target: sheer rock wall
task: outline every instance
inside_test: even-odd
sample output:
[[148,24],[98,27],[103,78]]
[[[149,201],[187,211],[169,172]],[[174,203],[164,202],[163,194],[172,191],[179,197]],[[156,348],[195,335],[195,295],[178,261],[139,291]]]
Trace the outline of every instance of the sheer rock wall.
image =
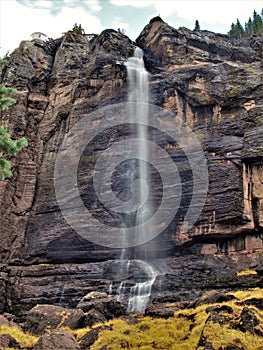
[[[133,50],[134,44],[128,37],[112,30],[106,30],[89,42],[85,36],[69,32],[64,37],[48,43],[24,41],[12,54],[8,65],[2,74],[2,83],[17,88],[17,103],[6,112],[1,112],[1,123],[6,124],[13,135],[27,137],[30,145],[13,160],[13,177],[0,183],[1,238],[0,255],[3,264],[0,279],[2,310],[17,311],[23,303],[25,309],[50,297],[56,303],[63,301],[66,305],[74,294],[78,300],[88,291],[95,289],[107,291],[109,284],[104,264],[120,257],[120,250],[102,247],[86,240],[74,232],[64,219],[57,203],[54,188],[54,166],[58,151],[64,137],[75,123],[91,112],[127,100],[128,86],[125,62]],[[195,133],[203,148],[208,163],[209,179],[209,191],[202,215],[188,234],[181,232],[179,216],[155,241],[130,253],[133,258],[139,258],[144,250],[155,250],[153,257],[163,259],[168,256],[167,269],[173,271],[174,261],[187,270],[183,256],[194,254],[202,261],[204,254],[230,254],[235,261],[242,261],[242,266],[246,266],[244,256],[249,256],[247,266],[258,267],[262,252],[263,212],[263,152],[262,39],[253,37],[245,42],[238,42],[226,36],[205,31],[191,31],[185,28],[174,29],[157,17],[146,26],[135,43],[144,50],[146,67],[150,74],[151,103],[172,111],[188,124]],[[115,131],[109,137],[107,146],[103,138],[97,141],[97,147],[103,149],[124,135]],[[167,143],[162,145],[174,157],[177,150]],[[213,286],[225,288],[222,277]],[[209,288],[204,286],[198,282],[196,289]],[[56,264],[46,268],[38,264]],[[163,294],[169,291],[169,282],[164,289]],[[239,284],[233,276],[233,286]],[[259,284],[252,278],[251,285]],[[48,286],[45,292],[39,286]],[[160,287],[156,286],[156,292],[160,293]],[[74,264],[85,263],[82,267]],[[56,298],[54,289],[59,291]],[[186,197],[192,193],[186,191]]]

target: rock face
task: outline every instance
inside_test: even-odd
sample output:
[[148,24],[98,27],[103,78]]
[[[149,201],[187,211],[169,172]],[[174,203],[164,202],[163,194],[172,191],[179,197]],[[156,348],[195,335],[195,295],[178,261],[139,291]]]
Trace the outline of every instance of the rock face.
[[[122,251],[98,245],[77,234],[65,220],[57,203],[54,186],[54,173],[56,158],[65,136],[77,122],[91,113],[89,129],[95,128],[102,120],[107,123],[111,116],[100,115],[101,108],[126,101],[128,90],[127,73],[124,63],[134,50],[134,44],[124,35],[111,30],[106,30],[90,42],[82,35],[69,32],[62,38],[49,43],[23,42],[11,55],[9,64],[2,73],[2,83],[17,88],[17,103],[6,112],[1,112],[1,124],[7,124],[10,132],[17,137],[26,136],[30,145],[13,160],[13,177],[0,183],[1,238],[0,255],[3,265],[0,272],[1,310],[16,312],[22,308],[29,309],[39,302],[45,303],[51,295],[54,303],[75,306],[85,294],[93,290],[109,292],[109,267],[112,259],[119,259]],[[259,266],[256,252],[262,252],[263,210],[263,154],[262,39],[253,37],[245,42],[239,42],[226,36],[204,31],[191,31],[185,28],[175,29],[156,17],[144,29],[135,43],[144,50],[146,68],[150,73],[150,102],[173,112],[191,128],[204,150],[209,174],[208,194],[201,216],[189,232],[185,233],[180,224],[192,195],[192,185],[187,166],[181,173],[184,194],[180,209],[171,224],[161,235],[151,242],[130,252],[131,258],[140,258],[144,250],[153,252],[150,258],[163,259],[168,265],[163,277],[168,286],[158,277],[154,289],[156,294],[166,295],[170,287],[170,275],[191,279],[192,288],[200,291],[205,286],[203,271],[208,275],[214,272],[206,267],[201,272],[190,264],[187,254],[196,254],[196,265],[207,266],[200,255],[221,253],[230,255],[244,267]],[[96,215],[113,224],[118,223],[119,218],[99,207],[90,188],[89,177],[96,162],[96,154],[106,149],[119,139],[126,139],[127,130],[112,127],[105,135],[99,135],[85,151],[83,160],[86,165],[79,164],[79,190],[88,208],[94,211]],[[157,141],[175,160],[178,156],[176,145],[157,136]],[[227,287],[222,273],[213,288]],[[241,283],[234,274],[234,264],[230,285],[236,286]],[[181,287],[171,282],[175,295]],[[197,277],[185,271],[190,265]],[[251,285],[262,283],[251,276]],[[184,158],[177,163],[184,167]],[[212,269],[217,265],[212,258]]]

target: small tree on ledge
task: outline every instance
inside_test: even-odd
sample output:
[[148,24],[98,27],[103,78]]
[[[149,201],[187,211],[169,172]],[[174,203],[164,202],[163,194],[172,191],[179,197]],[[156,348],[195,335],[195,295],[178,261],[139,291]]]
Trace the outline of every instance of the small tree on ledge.
[[200,25],[198,20],[196,20],[195,23],[195,28],[194,29],[195,31],[200,30]]
[[73,32],[80,34],[84,34],[85,32],[80,23],[78,26],[77,23],[75,23],[72,29]]

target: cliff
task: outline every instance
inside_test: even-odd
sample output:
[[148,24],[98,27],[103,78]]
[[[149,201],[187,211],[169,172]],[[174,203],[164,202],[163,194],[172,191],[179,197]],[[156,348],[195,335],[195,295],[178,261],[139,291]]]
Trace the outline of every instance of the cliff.
[[[179,160],[179,165],[183,167],[181,174],[184,194],[180,209],[169,227],[154,240],[146,244],[147,250],[153,252],[153,257],[167,263],[164,274],[156,281],[155,294],[190,290],[188,298],[203,290],[213,288],[241,287],[245,285],[257,286],[261,283],[257,277],[237,278],[235,273],[237,266],[241,268],[252,267],[261,270],[260,257],[262,253],[263,211],[263,149],[262,38],[254,37],[242,42],[237,41],[226,36],[205,31],[191,31],[185,28],[174,29],[157,17],[145,27],[135,43],[144,50],[146,68],[150,73],[150,103],[173,112],[191,128],[201,145],[206,157],[209,177],[208,195],[201,215],[190,231],[184,232],[180,224],[185,210],[192,196],[192,186],[187,177],[189,164],[185,166],[183,160]],[[112,270],[111,261],[120,257],[120,249],[113,249],[95,244],[79,235],[71,228],[63,217],[56,198],[54,183],[55,164],[62,141],[76,123],[90,114],[90,130],[99,123],[101,117],[107,127],[107,115],[99,116],[98,109],[127,101],[128,85],[125,62],[134,50],[134,43],[126,36],[113,30],[106,30],[89,42],[85,36],[69,32],[59,39],[45,43],[24,41],[11,55],[9,63],[2,75],[2,83],[17,88],[16,104],[7,111],[1,113],[1,123],[7,124],[12,135],[27,137],[29,145],[13,162],[13,178],[0,182],[1,204],[1,239],[0,254],[3,265],[1,275],[2,309],[14,312],[48,300],[55,303],[74,304],[87,292],[96,289],[108,291]],[[124,138],[125,130],[115,128],[103,137],[98,137],[93,143],[94,156],[87,153],[89,167],[95,166],[97,152],[111,146],[116,140]],[[176,160],[178,149],[173,142],[163,141],[162,136],[157,135],[156,142],[169,152],[170,157]],[[93,193],[88,178],[82,187],[80,178],[80,193],[88,192],[84,201],[94,209]],[[113,225],[117,218],[95,206],[95,212]],[[145,246],[130,252],[132,258],[140,258]],[[210,255],[219,253],[229,254],[232,259]],[[80,173],[91,171],[84,166]],[[38,287],[45,285],[46,291]],[[178,270],[176,264],[183,268]]]

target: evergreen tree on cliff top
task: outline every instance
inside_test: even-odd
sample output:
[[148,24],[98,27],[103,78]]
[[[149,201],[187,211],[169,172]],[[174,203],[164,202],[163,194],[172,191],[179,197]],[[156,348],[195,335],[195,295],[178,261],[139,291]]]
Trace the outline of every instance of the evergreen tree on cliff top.
[[[4,126],[0,126],[0,180],[5,180],[6,177],[12,176],[11,166],[10,162],[6,157],[15,155],[25,147],[28,145],[27,141],[25,137],[23,137],[17,140],[12,140],[10,136],[6,127]],[[15,101],[13,98],[7,97],[8,94],[15,93],[16,89],[6,87],[2,84],[0,84],[0,110],[5,110],[15,103]]]
[[195,28],[194,29],[195,31],[200,30],[200,25],[198,20],[196,20],[195,23]]
[[238,18],[236,24],[232,23],[230,31],[228,33],[230,36],[238,38],[248,37],[254,34],[257,35],[263,35],[263,8],[260,16],[254,9],[253,15],[253,19],[252,20],[250,16],[247,23],[245,23],[244,29],[240,22]]

